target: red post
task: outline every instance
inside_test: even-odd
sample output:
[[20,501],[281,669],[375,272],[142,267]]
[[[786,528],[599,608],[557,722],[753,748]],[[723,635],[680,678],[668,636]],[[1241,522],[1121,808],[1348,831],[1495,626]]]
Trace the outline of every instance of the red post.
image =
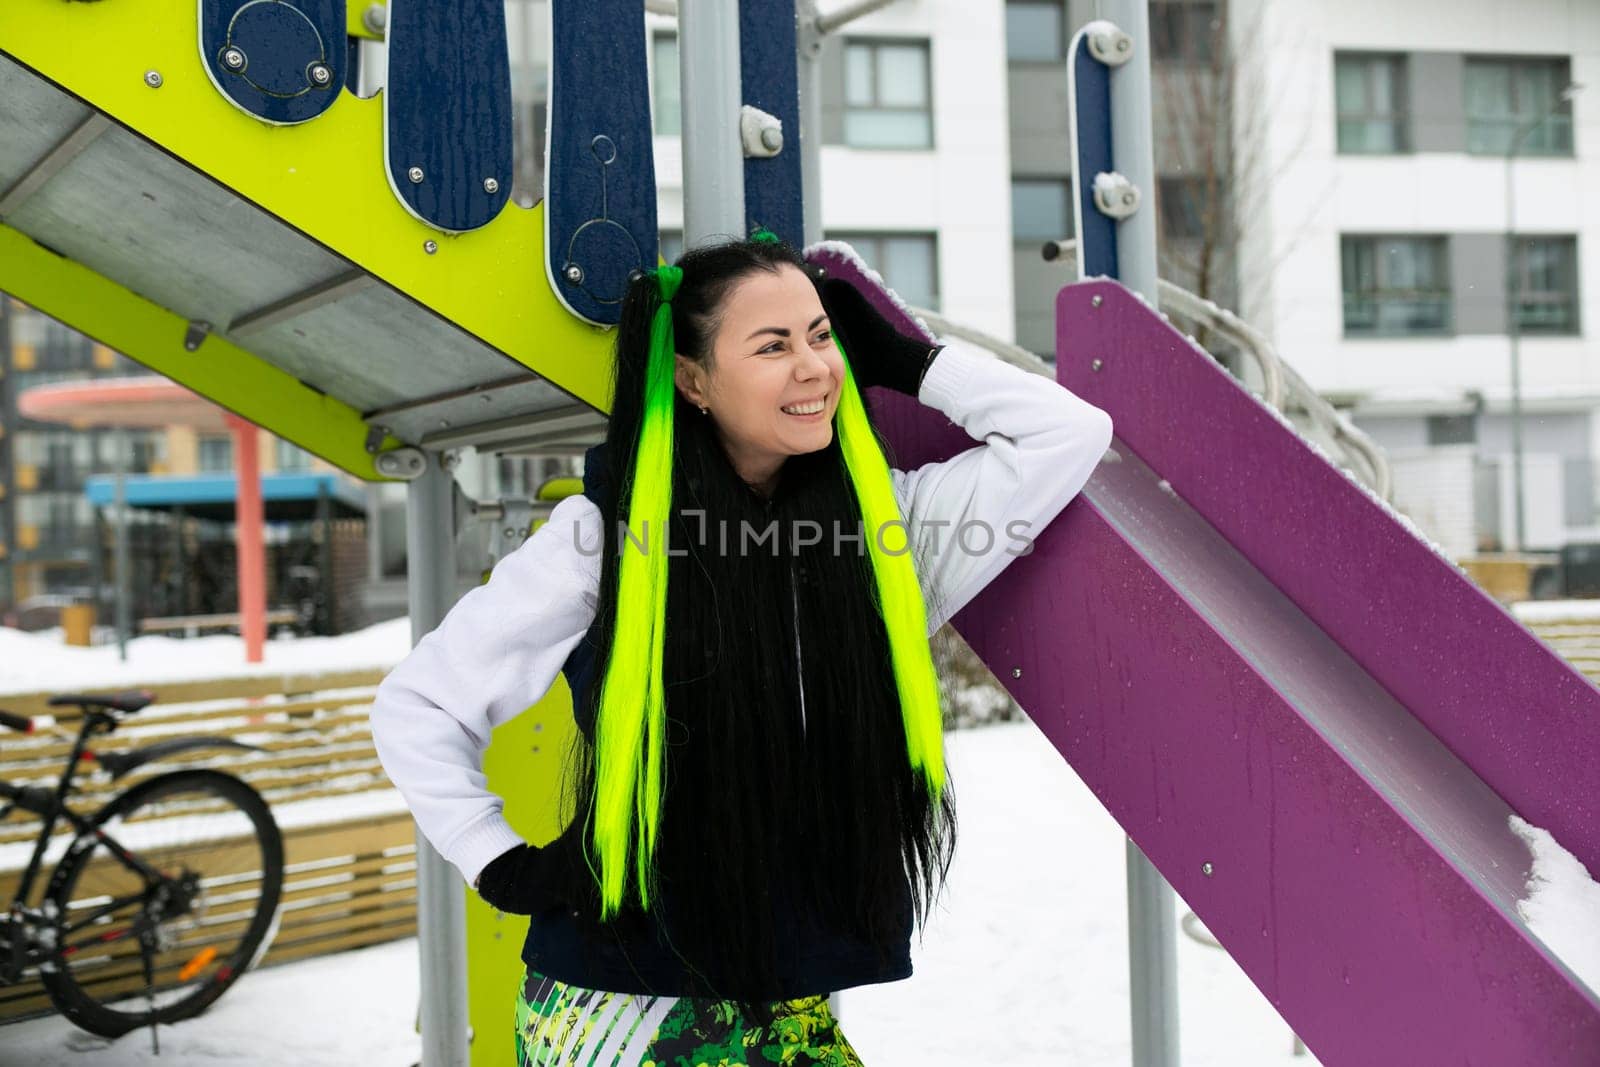
[[236,533],[238,602],[247,663],[257,663],[263,660],[265,632],[264,510],[261,490],[257,426],[231,412],[226,418],[233,435],[236,479]]

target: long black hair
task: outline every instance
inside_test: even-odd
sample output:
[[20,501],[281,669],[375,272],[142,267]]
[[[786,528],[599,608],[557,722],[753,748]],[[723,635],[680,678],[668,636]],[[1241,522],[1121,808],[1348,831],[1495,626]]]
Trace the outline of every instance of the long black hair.
[[[656,919],[692,978],[692,995],[743,1001],[758,1023],[771,1022],[764,1001],[832,990],[796,990],[782,982],[819,936],[830,936],[886,963],[903,953],[915,922],[924,926],[956,847],[955,797],[948,785],[935,800],[907,761],[907,737],[866,548],[832,532],[858,533],[863,522],[835,433],[827,448],[786,458],[775,490],[767,498],[742,481],[718,439],[713,420],[677,393],[674,412],[670,555],[665,640],[666,765],[655,864],[659,882]],[[599,502],[605,534],[594,639],[596,678],[603,677],[615,626],[621,550],[620,519],[626,519],[643,416],[651,323],[662,300],[653,274],[635,279],[626,293],[616,340],[614,397],[604,452],[608,463]],[[677,261],[683,278],[670,306],[677,351],[716,373],[712,349],[726,303],[739,282],[757,273],[799,269],[816,282],[816,272],[787,244],[752,239],[695,249]],[[594,747],[580,732],[566,758],[566,800],[576,816],[566,836],[569,862],[554,869],[560,894],[592,920],[601,910],[592,865],[580,858],[596,782]],[[617,931],[644,928],[637,910],[626,906],[613,920]],[[594,684],[578,719],[594,723],[600,686]],[[797,536],[804,519],[822,527],[820,542]],[[776,536],[739,542],[745,530],[761,533],[775,526]]]

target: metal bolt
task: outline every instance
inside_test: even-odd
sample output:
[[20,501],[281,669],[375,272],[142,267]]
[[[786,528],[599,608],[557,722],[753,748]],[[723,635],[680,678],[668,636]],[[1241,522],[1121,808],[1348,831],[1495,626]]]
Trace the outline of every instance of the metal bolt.
[[1208,877],[1212,876],[1214,872],[1214,868],[1212,862],[1205,862],[1202,866],[1202,871],[1204,875]]
[[1101,306],[1103,302],[1102,296],[1098,294],[1091,297],[1091,306],[1097,308]]
[[497,192],[499,188],[499,182],[494,177],[490,177],[483,180],[483,187],[486,193],[493,194]]
[[581,284],[584,278],[584,272],[580,266],[574,263],[569,263],[563,270],[563,276],[571,284]]
[[1022,671],[1020,667],[1013,667],[1011,671],[1012,676],[1014,679],[1018,679],[1022,676]]
[[412,166],[406,171],[409,179],[413,184],[421,183],[425,177],[423,169],[419,166]]
[[324,88],[331,83],[333,76],[332,69],[323,62],[315,62],[308,67],[308,75],[313,84]]
[[503,536],[510,538],[515,535],[515,531],[513,527],[508,526],[503,529]]
[[1123,193],[1121,197],[1122,203],[1126,205],[1133,205],[1136,201],[1136,197],[1132,190],[1128,190]]
[[163,79],[159,72],[152,70],[148,70],[144,76],[144,80],[147,85],[152,88],[157,88],[161,87],[163,83]]
[[243,70],[246,64],[246,57],[242,50],[236,46],[228,46],[222,53],[222,62],[229,69],[236,72]]
[[1115,46],[1118,52],[1128,52],[1131,48],[1132,42],[1130,38],[1124,36],[1118,39]]
[[774,152],[780,151],[783,146],[783,137],[781,129],[774,127],[769,127],[762,130],[760,137],[762,145],[768,150]]
[[437,252],[438,247],[437,242],[431,239],[427,239],[424,243],[423,247],[426,254],[432,255]]
[[1096,372],[1102,369],[1103,365],[1103,361],[1097,358],[1091,361],[1091,370]]

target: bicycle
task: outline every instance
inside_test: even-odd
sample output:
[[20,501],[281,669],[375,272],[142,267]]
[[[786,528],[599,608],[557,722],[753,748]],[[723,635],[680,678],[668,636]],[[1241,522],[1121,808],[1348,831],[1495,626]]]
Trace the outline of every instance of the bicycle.
[[[154,702],[155,694],[144,690],[105,694],[71,693],[50,698],[48,706],[77,705],[83,720],[55,788],[0,781],[0,819],[19,809],[41,817],[40,831],[7,912],[0,915],[0,987],[18,983],[35,968],[51,1003],[69,1020],[89,1032],[114,1039],[148,1024],[158,1053],[156,1025],[194,1017],[218,999],[264,952],[275,930],[284,872],[283,838],[263,797],[241,779],[212,769],[181,769],[148,778],[115,796],[95,813],[83,815],[67,805],[81,763],[92,759],[117,780],[147,763],[198,748],[261,749],[226,738],[199,736],[168,738],[125,752],[94,752],[88,747],[92,737],[113,732],[122,720]],[[56,729],[53,717],[32,719],[0,710],[0,727],[29,734]],[[28,904],[48,856],[55,862],[39,906]],[[51,836],[62,818],[75,830],[65,849]]]

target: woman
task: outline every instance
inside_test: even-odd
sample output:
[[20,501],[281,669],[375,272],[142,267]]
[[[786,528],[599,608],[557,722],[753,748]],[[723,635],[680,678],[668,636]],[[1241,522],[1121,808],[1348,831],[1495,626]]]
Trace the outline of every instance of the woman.
[[[561,501],[547,522],[458,603],[379,687],[371,722],[379,755],[428,838],[490,905],[530,917],[517,1026],[519,1064],[859,1064],[827,1006],[829,992],[910,975],[909,938],[942,886],[955,843],[955,801],[944,771],[939,705],[927,637],[982,589],[1080,490],[1112,438],[1110,417],[1058,385],[978,353],[903,336],[846,282],[821,279],[791,248],[764,234],[699,250],[630,284],[616,341],[614,401],[605,444],[589,451],[584,494]],[[480,770],[490,731],[540,699],[561,671],[568,677],[579,731],[565,761],[564,795],[575,816],[556,842],[533,848],[509,827]],[[890,468],[865,406],[867,385],[896,390],[940,410],[983,444],[909,472]]]

